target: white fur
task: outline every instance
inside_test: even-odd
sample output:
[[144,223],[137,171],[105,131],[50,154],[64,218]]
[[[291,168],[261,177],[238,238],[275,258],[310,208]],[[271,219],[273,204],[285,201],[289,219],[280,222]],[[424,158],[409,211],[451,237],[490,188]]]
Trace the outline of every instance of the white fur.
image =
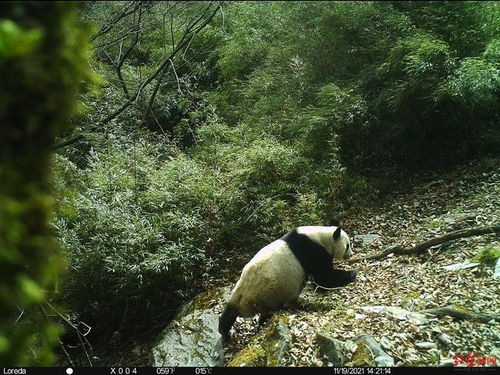
[[240,316],[245,317],[249,317],[259,313],[267,313],[278,308],[284,303],[296,298],[300,292],[302,284],[305,279],[305,273],[302,267],[284,241],[280,240],[276,240],[263,248],[256,254],[244,268],[240,278],[233,291],[230,302],[237,306]]
[[[244,268],[229,301],[236,306],[239,312],[239,316],[250,317],[258,313],[268,313],[278,308],[285,303],[295,299],[299,294],[306,275],[301,265],[283,240],[276,240],[263,248],[256,254]],[[333,241],[333,234],[337,228],[333,226],[304,226],[296,228],[298,233],[305,234],[313,241],[321,245],[336,259],[349,258],[352,254],[351,248],[346,253],[346,247],[349,243],[349,239],[346,233],[342,230],[339,240]]]

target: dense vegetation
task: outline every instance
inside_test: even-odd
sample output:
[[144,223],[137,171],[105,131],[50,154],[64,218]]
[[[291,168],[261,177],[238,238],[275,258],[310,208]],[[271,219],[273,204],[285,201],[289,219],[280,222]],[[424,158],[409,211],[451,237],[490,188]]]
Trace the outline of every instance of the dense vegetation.
[[[247,2],[237,3],[139,2],[87,2],[80,10],[80,19],[93,25],[91,66],[102,82],[88,86],[79,101],[80,112],[69,119],[69,126],[58,137],[52,165],[57,202],[52,222],[69,265],[57,301],[67,306],[72,322],[82,321],[92,328],[91,340],[120,343],[156,325],[165,324],[182,302],[205,287],[235,253],[243,260],[263,244],[299,224],[320,225],[376,198],[380,188],[390,189],[388,182],[415,171],[458,163],[478,157],[495,158],[500,144],[499,116],[500,70],[500,4],[493,2]],[[75,325],[67,334],[82,335]]]

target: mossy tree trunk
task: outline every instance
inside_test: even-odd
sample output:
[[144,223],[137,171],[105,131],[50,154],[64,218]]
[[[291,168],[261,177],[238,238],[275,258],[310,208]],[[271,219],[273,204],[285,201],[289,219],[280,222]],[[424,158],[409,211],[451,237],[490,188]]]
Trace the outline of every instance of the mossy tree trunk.
[[0,3],[0,256],[0,366],[18,366],[34,364],[46,365],[54,361],[52,347],[57,341],[59,330],[39,314],[28,312],[37,310],[35,306],[47,300],[53,291],[62,267],[61,256],[52,238],[48,224],[48,218],[52,202],[48,180],[48,164],[54,137],[72,110],[80,83],[88,76],[85,38],[87,34],[79,24],[74,3],[20,2]]

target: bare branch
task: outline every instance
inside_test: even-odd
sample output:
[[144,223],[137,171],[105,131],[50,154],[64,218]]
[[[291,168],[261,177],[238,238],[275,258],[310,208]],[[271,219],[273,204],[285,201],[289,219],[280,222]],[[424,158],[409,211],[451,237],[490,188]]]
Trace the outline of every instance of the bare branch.
[[347,262],[354,262],[362,260],[371,260],[383,258],[392,253],[396,255],[412,255],[421,254],[431,247],[442,243],[460,238],[464,238],[473,236],[497,233],[500,233],[500,224],[492,224],[494,225],[483,227],[477,227],[455,231],[429,240],[421,243],[411,248],[406,248],[399,246],[393,247],[386,250],[381,253],[367,257],[361,258],[353,258]]
[[[179,80],[173,62],[178,53],[189,46],[192,39],[206,26],[210,23],[220,9],[220,6],[213,8],[213,1],[208,6],[204,8],[198,16],[192,18],[180,39],[173,48],[169,55],[164,58],[163,61],[153,73],[139,85],[132,95],[128,90],[127,100],[123,105],[100,121],[100,122],[90,129],[93,130],[105,125],[123,113],[128,108],[135,103],[146,87],[154,80],[158,78],[153,94],[149,101],[148,110],[151,108],[163,78],[160,75],[164,73],[169,65],[174,68],[178,88],[182,94],[180,87]],[[125,85],[126,83],[121,73],[121,68],[130,52],[137,42],[139,33],[140,21],[134,29],[135,38],[133,43],[121,57],[118,63],[120,69],[116,69],[120,83],[126,93]],[[81,134],[70,139],[59,143],[53,146],[53,149],[58,149],[75,143],[80,141],[84,138]],[[213,9],[211,13],[209,15],[209,9]],[[139,5],[134,9],[140,9]],[[108,56],[111,62],[112,59]],[[184,56],[186,51],[184,50]]]
[[130,99],[130,94],[123,76],[122,72],[122,68],[125,61],[137,44],[138,43],[141,30],[141,23],[143,11],[142,5],[137,8],[139,12],[137,17],[136,30],[133,40],[123,55],[121,55],[121,48],[120,53],[121,58],[119,58],[118,62],[115,67],[116,72],[121,86],[127,99]]
[[460,310],[450,306],[440,307],[441,308],[428,309],[420,311],[420,313],[428,314],[438,316],[449,316],[454,317],[458,319],[463,319],[477,321],[485,323],[492,321],[500,321],[500,315],[496,314],[492,314],[480,313],[470,311]]
[[[62,319],[71,327],[74,329],[79,339],[80,343],[81,344],[85,354],[88,362],[90,366],[93,366],[90,356],[87,350],[86,351],[86,346],[87,344],[90,349],[92,349],[92,345],[90,343],[82,333],[78,327],[74,325],[71,321],[62,314],[48,302],[44,303],[49,307]],[[48,318],[48,315],[42,305],[39,305],[42,310]],[[82,323],[86,326],[90,328],[86,323],[80,322]]]
[[132,1],[127,4],[122,10],[121,12],[118,12],[107,21],[95,35],[90,38],[91,43],[96,39],[106,34],[110,31],[123,19],[129,15],[135,12],[141,5],[141,1]]
[[173,61],[170,59],[169,59],[172,68],[176,79],[178,90],[180,94],[183,94],[181,89],[180,84],[179,78],[176,71]]
[[[102,126],[108,123],[126,110],[129,106],[135,102],[142,92],[165,68],[169,61],[173,59],[181,49],[185,47],[189,40],[187,36],[196,35],[215,17],[220,7],[216,7],[210,16],[206,18],[203,22],[196,27],[192,25],[188,27],[188,31],[184,33],[181,39],[175,48],[171,53],[157,69],[154,73],[149,76],[139,87],[135,92],[119,109],[112,113],[102,120],[101,120],[97,126]],[[197,19],[195,23],[199,22]]]

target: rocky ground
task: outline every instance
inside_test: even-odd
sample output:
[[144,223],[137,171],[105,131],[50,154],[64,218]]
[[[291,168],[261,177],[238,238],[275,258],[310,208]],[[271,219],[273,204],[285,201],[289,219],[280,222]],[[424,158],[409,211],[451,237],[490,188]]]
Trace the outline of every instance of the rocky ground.
[[[354,338],[364,334],[372,336],[393,359],[396,366],[428,366],[453,365],[453,356],[474,353],[474,357],[500,357],[500,322],[489,321],[485,323],[448,317],[431,317],[424,323],[404,315],[406,311],[413,312],[447,306],[463,311],[499,314],[500,279],[493,278],[493,265],[484,262],[470,268],[454,271],[447,270],[443,267],[472,260],[486,249],[500,251],[500,240],[498,234],[459,239],[436,246],[419,256],[392,256],[379,260],[365,260],[342,265],[347,269],[354,268],[358,271],[357,281],[344,288],[323,291],[310,281],[299,299],[299,306],[291,307],[279,313],[286,318],[292,337],[291,346],[282,359],[281,366],[323,366],[332,365],[321,353],[316,338],[317,332],[324,332],[343,343],[347,351],[344,365],[356,365]],[[460,168],[442,175],[437,173],[419,177],[413,186],[403,187],[404,192],[397,192],[380,205],[358,213],[345,220],[344,228],[354,239],[354,251],[357,258],[372,255],[396,245],[412,246],[424,240],[456,230],[492,224],[500,222],[500,174],[498,170],[480,171],[472,165],[466,169]],[[232,344],[227,349],[227,364],[243,348],[258,347],[266,330],[265,326],[259,328],[254,320],[237,318]],[[384,313],[379,306],[394,306],[402,309]],[[363,241],[358,235],[374,234]]]
[[[475,262],[477,255],[486,252],[500,251],[500,235],[493,234],[458,239],[431,248],[423,254],[416,256],[389,256],[379,260],[364,260],[337,264],[341,268],[357,270],[357,280],[346,287],[329,290],[320,289],[310,280],[296,303],[278,312],[273,319],[259,327],[255,319],[238,318],[234,326],[232,342],[224,348],[224,365],[269,365],[269,347],[275,347],[271,364],[285,366],[377,365],[370,358],[371,353],[383,352],[382,361],[397,366],[453,366],[454,355],[473,355],[477,358],[495,358],[498,362],[500,355],[500,321],[479,322],[468,319],[461,320],[448,316],[437,317],[418,314],[421,310],[450,306],[460,311],[485,313],[500,316],[498,301],[500,280],[493,277],[494,264],[483,261],[469,268],[453,271],[443,267],[468,261]],[[486,225],[500,222],[500,169],[482,169],[474,164],[442,173],[437,172],[419,176],[389,193],[375,205],[351,212],[344,220],[343,227],[353,240],[355,257],[360,258],[379,253],[395,245],[410,247],[420,242],[452,231]],[[151,365],[151,348],[156,337],[150,336],[151,340],[144,340],[115,358],[114,363],[133,365]],[[233,269],[221,275],[215,286],[232,286],[242,268],[236,262]],[[342,359],[323,356],[329,339],[341,346]],[[369,349],[363,351],[355,340],[365,334]],[[210,307],[216,314],[220,314],[222,307],[220,301]],[[317,334],[324,334],[327,339],[322,341]]]

